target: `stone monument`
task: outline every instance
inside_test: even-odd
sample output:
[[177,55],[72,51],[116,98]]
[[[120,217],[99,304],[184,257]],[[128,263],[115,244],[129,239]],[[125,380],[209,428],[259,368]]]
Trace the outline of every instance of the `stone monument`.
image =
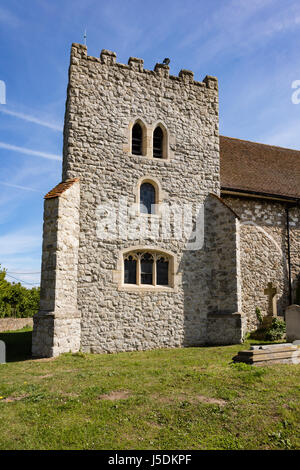
[[300,350],[297,346],[290,343],[283,343],[281,344],[257,345],[251,347],[249,350],[239,351],[238,355],[233,358],[233,362],[243,362],[250,365],[261,366],[265,366],[279,363],[284,364],[299,364],[300,360]]
[[268,312],[267,316],[264,317],[263,322],[263,327],[268,327],[271,325],[273,318],[277,318],[277,288],[273,286],[272,282],[268,282],[268,287],[264,289],[264,294],[269,296],[268,297],[269,302],[268,305]]

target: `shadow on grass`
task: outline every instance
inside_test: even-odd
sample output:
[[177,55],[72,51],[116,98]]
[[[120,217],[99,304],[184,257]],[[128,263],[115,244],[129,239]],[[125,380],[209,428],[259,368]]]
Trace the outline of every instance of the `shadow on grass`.
[[32,330],[18,330],[20,331],[0,332],[0,340],[4,341],[6,345],[6,362],[17,362],[27,360],[31,358],[31,350]]

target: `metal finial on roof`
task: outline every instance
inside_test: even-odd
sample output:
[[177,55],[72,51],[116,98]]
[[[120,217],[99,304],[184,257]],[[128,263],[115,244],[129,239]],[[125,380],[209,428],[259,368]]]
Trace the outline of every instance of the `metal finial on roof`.
[[84,37],[84,43],[85,47],[86,45],[87,40],[86,42],[87,39],[87,33],[85,28]]

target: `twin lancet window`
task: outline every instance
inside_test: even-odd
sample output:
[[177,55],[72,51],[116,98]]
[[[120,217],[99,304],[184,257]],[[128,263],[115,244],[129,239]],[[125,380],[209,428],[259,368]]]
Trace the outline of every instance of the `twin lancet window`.
[[[145,136],[143,134],[145,131],[139,123],[136,123],[132,129],[132,155],[143,155],[145,152],[143,147],[144,143]],[[165,158],[164,151],[164,135],[163,131],[160,126],[157,126],[153,133],[153,158]]]
[[124,256],[124,284],[163,286],[169,286],[169,263],[170,261],[168,255],[157,253],[153,253],[137,251],[129,253]]

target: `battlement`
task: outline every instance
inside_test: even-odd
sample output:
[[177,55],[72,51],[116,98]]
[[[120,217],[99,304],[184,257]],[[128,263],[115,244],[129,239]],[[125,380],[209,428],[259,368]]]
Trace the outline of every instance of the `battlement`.
[[218,81],[216,77],[211,76],[207,76],[201,81],[195,81],[193,72],[189,70],[181,69],[178,76],[170,75],[169,72],[169,66],[161,63],[156,64],[153,71],[151,70],[144,69],[144,62],[142,58],[129,57],[128,64],[116,63],[117,56],[115,52],[109,50],[103,49],[100,54],[99,58],[87,55],[87,46],[73,42],[71,49],[71,65],[78,65],[80,60],[84,59],[85,60],[95,62],[107,66],[112,66],[133,71],[139,73],[146,74],[183,83],[184,85],[189,84],[206,88],[217,91],[218,89]]

